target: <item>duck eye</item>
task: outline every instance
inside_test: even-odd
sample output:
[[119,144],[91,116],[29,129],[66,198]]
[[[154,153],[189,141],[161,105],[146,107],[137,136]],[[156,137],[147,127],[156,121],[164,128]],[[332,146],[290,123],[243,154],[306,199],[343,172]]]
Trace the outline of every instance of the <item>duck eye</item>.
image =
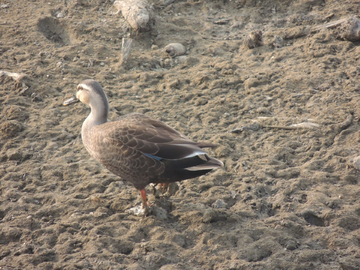
[[83,87],[82,86],[78,86],[77,89],[77,91],[83,90]]

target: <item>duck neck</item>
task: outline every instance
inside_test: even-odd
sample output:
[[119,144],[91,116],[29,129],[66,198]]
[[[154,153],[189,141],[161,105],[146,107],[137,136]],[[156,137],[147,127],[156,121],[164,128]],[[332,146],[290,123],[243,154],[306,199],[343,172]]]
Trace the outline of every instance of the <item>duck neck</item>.
[[91,109],[91,113],[89,115],[86,120],[87,124],[91,126],[98,125],[100,125],[107,122],[108,114],[109,110],[109,106],[107,100],[106,101],[106,102],[102,100],[99,100],[94,103],[96,104],[89,104]]

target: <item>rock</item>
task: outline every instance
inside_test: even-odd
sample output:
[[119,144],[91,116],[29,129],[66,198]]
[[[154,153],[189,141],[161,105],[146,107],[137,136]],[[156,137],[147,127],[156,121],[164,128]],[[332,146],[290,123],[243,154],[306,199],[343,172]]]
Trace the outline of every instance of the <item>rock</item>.
[[147,209],[142,208],[141,205],[137,205],[139,206],[136,206],[126,210],[126,213],[137,216],[146,216],[148,213]]
[[349,160],[348,165],[353,167],[358,170],[360,170],[360,156],[356,156],[358,157],[354,157]]
[[358,18],[354,17],[350,17],[347,21],[342,24],[341,27],[340,32],[341,30],[340,36],[341,38],[352,41],[356,41],[360,40],[360,21]]
[[213,208],[227,208],[228,204],[227,203],[220,199],[219,199],[215,201],[212,205]]
[[179,56],[185,54],[186,50],[185,46],[179,43],[170,43],[163,49],[172,57]]
[[299,247],[299,243],[294,239],[290,239],[286,242],[285,247],[288,250],[294,250]]
[[262,31],[260,30],[255,30],[257,31],[252,31],[249,36],[245,39],[244,44],[246,48],[252,49],[256,47],[263,46],[262,33]]
[[272,44],[275,48],[281,48],[283,45],[283,38],[280,36],[277,35],[275,36],[274,37]]
[[158,219],[165,220],[168,218],[168,215],[166,210],[160,207],[153,206],[152,208],[152,212]]
[[212,209],[209,209],[205,210],[205,211],[203,215],[203,221],[204,223],[208,223],[216,221],[218,216],[217,213],[217,212]]

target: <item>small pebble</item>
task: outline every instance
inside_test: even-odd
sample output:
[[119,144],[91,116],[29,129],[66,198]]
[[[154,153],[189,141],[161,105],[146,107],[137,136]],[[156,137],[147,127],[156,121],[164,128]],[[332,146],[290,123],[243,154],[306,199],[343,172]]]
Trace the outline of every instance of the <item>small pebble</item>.
[[228,204],[227,203],[220,199],[219,199],[215,201],[212,205],[213,208],[227,208]]
[[157,207],[153,206],[152,209],[152,213],[158,218],[162,220],[166,220],[168,217],[167,211],[164,209],[160,207]]
[[163,49],[172,57],[179,56],[185,54],[186,50],[184,46],[182,44],[178,43],[170,43]]
[[283,38],[280,36],[276,35],[274,38],[273,43],[272,43],[275,48],[281,48],[283,45]]
[[205,223],[209,223],[215,221],[217,217],[217,214],[215,210],[211,209],[206,209],[208,210],[205,210],[203,217],[203,222]]
[[64,18],[65,17],[64,13],[61,12],[57,14],[57,18]]
[[354,157],[349,160],[348,165],[353,167],[358,170],[360,170],[360,156],[356,156],[358,157]]
[[263,46],[262,33],[262,31],[260,30],[255,30],[257,31],[252,31],[248,37],[247,36],[244,42],[245,47],[252,49],[256,47]]

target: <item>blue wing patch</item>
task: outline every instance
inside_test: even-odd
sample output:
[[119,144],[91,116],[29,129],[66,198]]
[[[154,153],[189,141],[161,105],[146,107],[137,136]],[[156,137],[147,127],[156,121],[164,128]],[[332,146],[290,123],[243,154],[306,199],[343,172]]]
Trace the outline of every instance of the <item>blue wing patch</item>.
[[158,160],[159,160],[159,161],[163,159],[164,158],[158,157],[150,154],[142,153],[145,155],[153,159]]

